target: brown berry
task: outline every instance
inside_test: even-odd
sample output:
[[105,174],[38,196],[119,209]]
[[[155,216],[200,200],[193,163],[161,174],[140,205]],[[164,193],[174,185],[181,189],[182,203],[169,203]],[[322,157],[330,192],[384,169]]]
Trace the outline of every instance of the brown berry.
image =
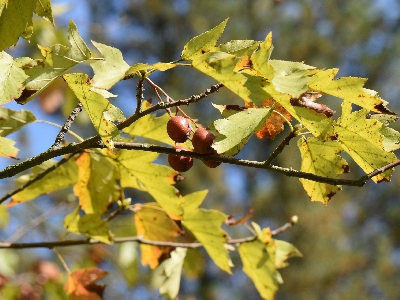
[[[218,167],[221,163],[222,162],[210,160],[202,160],[202,161],[206,166],[210,168],[214,168]],[[212,153],[212,154],[217,155],[218,155],[217,151],[215,149]]]
[[[180,155],[169,154],[168,157],[168,161],[170,166],[176,171],[181,172],[185,172],[189,170],[193,165],[194,159],[191,157],[180,156]],[[182,146],[176,146],[173,148],[177,149],[189,151],[190,150]]]
[[214,149],[210,148],[215,138],[215,135],[203,128],[198,128],[194,134],[192,139],[192,143],[195,151],[201,154],[209,154],[213,153]]
[[167,132],[171,139],[176,142],[181,143],[185,142],[188,138],[190,135],[191,128],[189,122],[185,117],[179,116],[174,116],[168,121],[167,126]]

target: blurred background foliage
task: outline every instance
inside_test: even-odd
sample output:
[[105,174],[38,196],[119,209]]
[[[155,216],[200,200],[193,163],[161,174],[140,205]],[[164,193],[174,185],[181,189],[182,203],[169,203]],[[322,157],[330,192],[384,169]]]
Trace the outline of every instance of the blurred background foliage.
[[[53,1],[56,29],[42,19],[35,19],[34,35],[30,43],[22,41],[10,53],[14,56],[40,57],[37,45],[48,46],[58,43],[67,45],[66,30],[69,19],[73,19],[86,42],[92,49],[91,40],[119,48],[129,64],[138,63],[168,62],[178,59],[185,43],[191,38],[230,18],[221,42],[237,39],[263,40],[269,31],[273,31],[274,59],[301,61],[319,68],[340,68],[339,76],[356,76],[369,78],[366,87],[378,91],[381,97],[390,102],[389,109],[400,113],[400,33],[400,2],[395,0],[364,0],[354,1],[332,0],[254,0],[240,1],[170,0],[103,0]],[[183,195],[203,188],[210,191],[202,207],[218,209],[238,217],[246,214],[252,206],[255,210],[254,220],[264,227],[276,228],[288,221],[292,215],[299,215],[300,224],[276,237],[293,243],[305,257],[292,259],[289,267],[281,271],[285,283],[278,290],[277,299],[400,299],[400,176],[395,172],[390,183],[374,184],[371,180],[364,188],[346,187],[333,198],[328,206],[310,202],[297,179],[287,178],[279,174],[230,165],[209,169],[197,161],[195,167],[185,174],[186,180],[177,184]],[[79,267],[97,266],[113,274],[102,280],[106,284],[105,299],[159,299],[149,268],[140,266],[137,244],[113,245],[80,246],[58,249],[72,270]],[[7,299],[64,299],[62,287],[66,279],[60,263],[50,250],[0,251],[0,290]],[[9,209],[9,221],[1,225],[0,239],[4,241],[36,241],[60,239],[65,232],[61,230],[63,217],[72,210],[74,198],[71,188]],[[252,282],[242,272],[237,253],[232,252],[235,268],[232,276],[223,273],[207,257],[204,251],[189,250],[181,285],[180,299],[259,299]],[[174,99],[182,99],[201,92],[216,82],[189,68],[176,68],[167,72],[154,74],[151,78]],[[76,103],[61,79],[24,108],[31,110],[40,118],[62,124]],[[59,130],[45,124],[33,124],[14,137],[21,149],[20,158],[28,157],[48,149]],[[242,101],[225,89],[195,105],[183,108],[189,115],[207,126],[220,115],[211,103],[244,105]],[[112,92],[119,95],[114,104],[122,108],[127,116],[135,111],[136,81],[125,81],[113,88]],[[252,138],[238,157],[259,160],[264,160],[280,141],[278,136],[275,141]],[[293,141],[276,161],[278,165],[300,168],[300,156]],[[134,234],[132,215],[127,214],[114,219],[112,229],[120,235]],[[81,114],[72,129],[85,138],[95,134],[86,117]],[[130,189],[126,194],[136,202],[152,200]],[[249,232],[240,228],[228,228],[231,237],[247,236]],[[340,101],[330,97],[326,104],[340,112]],[[12,181],[2,181],[0,186],[3,195],[13,186]],[[350,177],[359,177],[363,173],[352,164]],[[145,98],[154,97],[147,85]],[[91,74],[91,68],[73,69]],[[167,157],[160,155],[159,162],[165,163]]]

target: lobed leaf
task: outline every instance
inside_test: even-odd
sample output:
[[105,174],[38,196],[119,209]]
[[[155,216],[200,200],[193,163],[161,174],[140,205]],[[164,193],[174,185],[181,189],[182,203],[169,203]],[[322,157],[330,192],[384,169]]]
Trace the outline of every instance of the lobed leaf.
[[119,131],[116,125],[107,119],[110,113],[109,110],[115,110],[114,106],[110,104],[108,100],[101,95],[91,90],[92,84],[87,74],[77,73],[74,74],[65,74],[63,77],[71,89],[82,104],[88,114],[90,119],[100,136],[105,145],[109,148],[113,148],[113,138],[119,137]]
[[[144,205],[135,205],[134,209],[135,213],[135,223],[138,235],[143,236],[144,239],[156,241],[173,241],[178,237],[183,234],[183,232],[174,220],[172,220],[161,208],[159,204],[155,203],[147,203]],[[148,265],[153,269],[157,267],[161,262],[167,258],[173,249],[172,247],[158,246],[140,244],[142,265]]]
[[[75,160],[71,159],[69,161],[50,172],[43,177],[13,196],[11,200],[18,202],[23,202],[35,199],[39,196],[44,194],[48,194],[55,191],[63,189],[76,183],[77,179],[78,169]],[[32,167],[32,173],[20,176],[17,180],[18,185],[20,186],[33,179],[41,172],[52,166],[56,161],[49,160],[45,162],[38,166]]]
[[18,148],[14,147],[14,146],[16,142],[10,139],[3,137],[0,136],[0,156],[2,156],[16,159],[17,158],[16,156],[19,150]]
[[239,254],[243,264],[243,271],[251,278],[262,298],[270,300],[273,299],[278,287],[280,276],[276,268],[275,262],[276,260],[275,256],[276,246],[274,239],[267,244],[265,244],[258,239],[251,242],[243,243],[238,247]]
[[54,21],[52,13],[51,3],[50,0],[37,0],[36,4],[35,13],[36,14],[41,17],[49,21],[54,27]]
[[235,155],[241,150],[253,133],[262,127],[269,116],[270,116],[271,112],[270,108],[249,108],[234,114],[225,119],[221,119],[214,121],[214,126],[217,132],[227,137],[218,139],[212,146],[218,153],[223,153],[226,155]]
[[12,133],[17,131],[24,126],[30,123],[35,121],[36,119],[32,112],[27,110],[23,110],[19,111],[10,109],[4,107],[0,107],[0,136],[4,137]]
[[176,299],[178,295],[179,291],[183,265],[185,257],[187,252],[187,248],[177,248],[171,252],[171,257],[163,262],[159,267],[158,272],[158,279],[161,283],[159,290],[161,295],[166,296],[166,299]]
[[228,236],[226,232],[220,228],[227,217],[228,216],[217,210],[204,210],[206,209],[189,210],[185,209],[183,221],[184,226],[195,236],[198,241],[202,243],[207,252],[216,265],[226,272],[231,273],[230,267],[233,266],[229,256],[228,250],[226,249],[225,244],[228,240]]
[[174,177],[178,173],[171,168],[163,165],[153,164],[152,163],[158,156],[158,154],[144,151],[136,151],[120,150],[116,156],[116,160],[119,164],[121,185],[124,188],[131,187],[148,192],[173,219],[182,219],[183,210],[181,205],[182,199],[178,191],[173,185],[175,182]]
[[304,256],[301,253],[294,245],[282,240],[274,240],[276,246],[275,257],[275,267],[279,269],[287,267],[289,264],[285,261],[289,258],[294,257],[300,257]]
[[[123,129],[123,132],[131,135],[132,136],[138,136],[147,138],[167,144],[173,146],[176,144],[169,136],[166,129],[167,124],[170,119],[168,112],[158,117],[154,114],[148,114],[141,118],[137,121],[132,124],[128,127]],[[151,105],[148,101],[144,101],[143,108],[147,108],[151,106]]]
[[152,70],[164,71],[168,70],[177,66],[177,64],[173,63],[167,63],[157,62],[159,63],[151,64],[152,65],[142,63],[138,63],[133,65],[126,71],[125,76],[127,77],[135,75],[136,73],[141,71],[146,72]]
[[[298,146],[300,150],[302,158],[301,171],[327,177],[335,178],[340,174],[349,172],[349,167],[346,161],[339,155],[343,150],[338,141],[322,141],[316,138],[303,138],[298,141]],[[327,204],[331,197],[333,197],[342,187],[300,178],[300,181],[312,201],[318,201]]]
[[31,31],[30,27],[32,23],[32,14],[35,9],[36,4],[37,0],[27,0],[23,1],[9,1],[6,6],[1,7],[0,13],[0,51],[1,51],[10,47],[16,45],[17,42],[20,36],[24,37],[29,38],[29,34],[26,33]]
[[218,40],[222,34],[227,23],[228,19],[225,19],[224,21],[212,29],[207,31],[200,35],[195,37],[188,42],[184,47],[181,57],[182,60],[192,60],[201,55],[210,51],[215,50],[216,44]]
[[129,69],[129,65],[123,60],[122,54],[120,50],[116,48],[92,41],[93,45],[98,49],[105,59],[89,64],[93,67],[94,75],[92,79],[93,86],[98,88],[109,89],[122,79],[125,77],[125,72]]
[[11,56],[5,52],[0,52],[0,104],[4,104],[9,102],[16,98],[21,96],[24,85],[23,84],[28,77],[24,72],[19,66],[18,62],[13,60]]
[[81,216],[79,206],[74,211],[67,215],[64,220],[64,226],[69,232],[78,233],[82,234],[107,244],[113,244],[113,237],[109,229],[109,223],[106,221],[101,219],[101,216],[97,214],[88,214]]
[[89,49],[79,34],[76,26],[72,20],[71,20],[68,27],[68,39],[72,47],[68,47],[61,45],[54,45],[50,47],[43,47],[39,46],[44,59],[37,60],[26,64],[23,68],[29,77],[25,82],[25,89],[20,97],[16,101],[21,104],[24,104],[37,96],[38,93],[60,76],[76,65],[90,59],[91,54]]
[[320,71],[314,75],[308,85],[312,90],[332,95],[360,106],[374,112],[389,114],[393,114],[386,106],[387,102],[379,97],[375,91],[370,90],[363,88],[364,85],[367,79],[355,77],[344,77],[333,80],[339,69],[330,69],[321,71]]
[[[342,104],[342,116],[333,127],[334,135],[332,138],[337,139],[341,146],[366,173],[369,173],[377,169],[393,162],[397,160],[396,155],[383,149],[383,137],[380,131],[383,124],[375,120],[366,119],[367,109],[362,109],[358,111],[352,112],[351,102],[345,101]],[[390,181],[390,177],[394,169],[390,169],[372,178],[373,182]]]
[[102,215],[107,209],[111,202],[115,199],[114,195],[116,180],[116,167],[109,159],[104,156],[97,153],[91,153],[83,152],[76,161],[78,169],[77,181],[74,186],[74,193],[79,199],[79,204],[82,210],[87,214]]
[[80,269],[75,271],[68,275],[68,280],[64,287],[71,300],[85,300],[83,299],[92,300],[101,300],[105,287],[104,285],[99,285],[95,282],[106,277],[109,273],[97,268],[89,268],[87,269]]

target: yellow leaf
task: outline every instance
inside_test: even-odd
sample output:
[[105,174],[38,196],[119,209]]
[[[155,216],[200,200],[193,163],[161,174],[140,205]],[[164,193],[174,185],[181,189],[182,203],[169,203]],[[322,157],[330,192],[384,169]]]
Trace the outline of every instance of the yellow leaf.
[[227,217],[228,216],[219,211],[215,210],[204,210],[206,209],[188,210],[185,209],[183,223],[185,227],[189,229],[192,234],[202,243],[205,249],[216,265],[226,272],[231,273],[230,267],[232,266],[228,251],[225,245],[228,239],[228,234],[220,227]]
[[[147,203],[144,205],[139,205],[135,207],[135,223],[137,231],[137,234],[147,240],[160,241],[174,241],[178,237],[183,234],[183,232],[174,220],[172,220],[161,208],[157,203]],[[159,265],[164,260],[169,257],[169,253],[175,248],[170,247],[158,246],[140,244],[141,252],[142,265],[148,265],[153,269]]]

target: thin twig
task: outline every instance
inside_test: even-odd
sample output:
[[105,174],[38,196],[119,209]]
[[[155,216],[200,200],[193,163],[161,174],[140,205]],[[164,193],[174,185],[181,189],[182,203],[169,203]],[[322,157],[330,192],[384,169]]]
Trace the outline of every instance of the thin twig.
[[64,125],[61,130],[58,134],[53,145],[52,144],[51,148],[58,148],[61,144],[64,139],[65,135],[68,131],[77,115],[82,111],[82,107],[83,107],[81,102],[80,101],[72,111]]
[[265,165],[270,165],[270,164],[283,150],[296,135],[296,131],[290,131],[289,133],[282,141],[278,146],[271,154],[265,162],[264,161]]
[[67,207],[67,204],[62,202],[56,206],[51,209],[44,212],[44,213],[33,219],[26,225],[20,230],[17,231],[5,241],[9,243],[13,243],[15,242],[30,232],[36,227],[43,223],[44,222],[50,217],[55,214],[56,214],[61,211]]
[[[73,246],[87,244],[94,244],[103,243],[95,239],[78,239],[76,240],[52,241],[46,242],[24,243],[0,243],[0,249],[4,248],[13,249],[40,248],[49,248]],[[119,237],[115,238],[113,242],[116,243],[132,242],[133,241],[143,244],[151,245],[156,246],[177,247],[188,248],[198,248],[203,247],[202,243],[195,242],[189,243],[176,242],[164,241],[146,240],[141,236],[131,236],[129,237]],[[239,244],[253,241],[257,239],[256,235],[235,239],[230,239],[225,243],[230,244]],[[291,227],[296,223],[290,222],[275,230],[271,231],[272,236],[276,235]]]
[[140,78],[138,84],[136,88],[137,92],[136,94],[137,106],[135,112],[135,114],[137,114],[141,112],[142,101],[144,97],[143,95],[144,89],[144,84],[143,86],[144,78]]
[[73,157],[73,154],[66,156],[63,158],[58,162],[38,174],[33,178],[24,184],[17,188],[11,191],[2,197],[0,199],[0,204],[7,200],[10,197],[25,189],[37,181],[41,179],[49,173],[65,163]]

